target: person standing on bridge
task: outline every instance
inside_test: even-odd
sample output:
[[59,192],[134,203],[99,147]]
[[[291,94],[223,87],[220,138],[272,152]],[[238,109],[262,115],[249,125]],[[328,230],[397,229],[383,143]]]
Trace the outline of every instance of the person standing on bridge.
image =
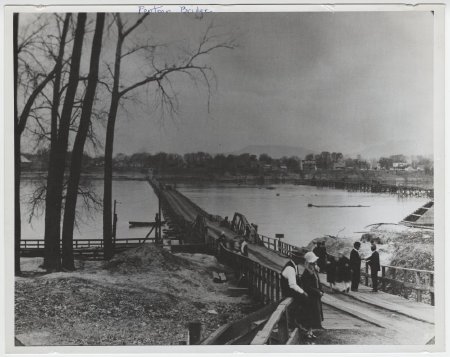
[[359,251],[361,244],[358,240],[357,242],[354,242],[354,247],[350,254],[350,267],[352,272],[352,276],[351,291],[357,292],[359,287],[361,271],[361,257],[359,253]]
[[368,258],[366,260],[370,267],[371,271],[372,288],[372,292],[377,292],[378,290],[378,271],[380,271],[380,263],[379,254],[377,250],[375,249],[377,248],[375,244],[372,244],[371,247],[372,255]]
[[245,236],[242,240],[240,248],[240,251],[242,255],[248,257],[248,245],[247,240],[248,240]]
[[301,307],[305,302],[308,296],[305,291],[301,288],[297,282],[298,270],[298,266],[302,261],[302,253],[299,248],[294,248],[291,254],[291,260],[286,263],[281,272],[281,291],[284,298],[289,297],[294,297],[294,303],[293,307],[295,312],[294,311],[295,320],[296,324],[299,324],[301,313]]
[[345,288],[341,291],[348,293],[350,289],[351,274],[350,261],[342,252],[338,252],[337,273],[337,281],[339,282],[343,282]]
[[304,255],[305,263],[305,269],[300,278],[300,286],[304,289],[308,296],[301,312],[300,317],[302,325],[308,329],[306,337],[309,338],[313,338],[317,337],[313,333],[313,329],[322,329],[323,313],[321,299],[323,292],[321,288],[321,284],[318,272],[316,268],[316,264],[318,257],[313,252],[309,252]]

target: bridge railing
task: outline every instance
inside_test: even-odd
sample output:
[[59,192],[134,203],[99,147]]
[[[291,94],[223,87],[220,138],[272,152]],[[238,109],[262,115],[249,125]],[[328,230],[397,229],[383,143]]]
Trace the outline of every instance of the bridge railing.
[[258,235],[258,239],[261,244],[264,244],[265,247],[271,250],[279,253],[287,257],[290,257],[292,252],[295,248],[297,250],[299,249],[305,252],[306,254],[307,250],[306,249],[295,246],[288,243],[284,242],[278,238],[274,238],[268,237],[262,235]]
[[294,300],[292,297],[288,297],[281,302],[260,331],[256,335],[250,344],[253,345],[262,345],[271,344],[275,337],[276,344],[288,345],[298,342],[299,332],[297,327],[290,335],[289,330],[290,314],[292,311],[292,307]]
[[[385,291],[408,298],[414,297],[417,302],[424,302],[434,306],[434,272],[432,271],[400,267],[396,266],[382,265],[381,268],[381,276],[378,277],[380,290]],[[361,274],[364,280],[363,282],[366,286],[370,286],[371,282],[369,270],[369,266],[366,262],[364,271]]]
[[279,249],[279,244],[280,242],[278,238],[273,238],[258,234],[258,241],[262,244],[267,248],[274,251],[278,251]]
[[[379,276],[379,290],[409,298],[414,297],[416,301],[430,304],[434,306],[434,271],[406,268],[395,266],[381,265],[381,276]],[[293,249],[302,249],[274,238],[266,237],[259,234],[259,240],[267,248],[289,257]],[[367,286],[371,286],[370,274],[368,264],[363,268],[364,262],[362,262],[361,274],[362,278],[362,283]],[[303,249],[305,253],[308,251]]]
[[281,274],[278,272],[270,268],[253,261],[249,258],[236,253],[220,244],[218,248],[218,257],[221,262],[235,268],[239,275],[239,277],[244,279],[249,290],[249,294],[265,303],[279,301],[281,298]]

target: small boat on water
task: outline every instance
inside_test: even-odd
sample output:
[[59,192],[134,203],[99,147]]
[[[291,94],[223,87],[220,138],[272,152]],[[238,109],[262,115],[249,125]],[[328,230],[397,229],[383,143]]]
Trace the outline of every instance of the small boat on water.
[[[142,227],[152,227],[156,225],[156,222],[152,222],[134,221],[129,221],[129,228]],[[161,225],[165,224],[165,221],[160,221]]]

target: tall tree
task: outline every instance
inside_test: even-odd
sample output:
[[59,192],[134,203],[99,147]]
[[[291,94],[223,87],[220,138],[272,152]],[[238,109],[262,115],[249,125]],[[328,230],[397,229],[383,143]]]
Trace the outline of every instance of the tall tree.
[[88,133],[89,126],[91,121],[92,108],[94,103],[99,70],[99,62],[102,45],[102,40],[105,17],[105,13],[97,13],[96,26],[92,43],[89,73],[87,87],[83,102],[82,110],[79,124],[71,156],[70,177],[69,175],[68,185],[65,202],[64,217],[62,235],[62,268],[68,270],[74,270],[73,245],[73,234],[75,219],[78,190],[81,172],[84,147]]
[[[13,13],[13,35],[14,89],[14,146],[15,168],[15,260],[15,273],[20,275],[20,251],[21,229],[20,189],[21,165],[21,138],[27,124],[31,111],[36,99],[46,86],[52,79],[55,73],[55,68],[47,74],[38,73],[34,75],[32,81],[35,85],[29,94],[19,116],[18,103],[19,67],[19,56],[21,52],[31,52],[30,47],[35,41],[35,37],[44,26],[39,27],[34,31],[23,39],[20,44],[18,31],[19,25],[19,13]],[[30,72],[28,62],[25,70]],[[22,63],[28,61],[22,59]],[[44,78],[39,81],[40,76]]]
[[[122,49],[125,39],[142,23],[148,14],[142,15],[132,26],[125,28],[121,19],[121,15],[117,13],[115,19],[118,33],[116,46],[113,79],[113,87],[107,125],[105,148],[104,179],[103,214],[103,227],[104,253],[105,259],[110,259],[113,253],[112,240],[112,164],[115,124],[120,100],[128,93],[151,83],[155,83],[160,93],[161,106],[168,106],[170,111],[174,112],[176,96],[171,90],[172,83],[167,79],[172,73],[185,74],[190,80],[197,81],[197,76],[205,81],[209,88],[208,72],[212,70],[201,62],[201,58],[220,48],[234,49],[235,45],[232,40],[219,41],[219,36],[211,34],[212,26],[208,27],[195,50],[178,59],[175,63],[166,63],[161,67],[156,66],[154,58],[150,59],[151,64],[149,73],[143,75],[143,79],[128,86],[124,86],[120,83],[121,69],[121,62],[123,57],[136,52],[136,48],[123,54]],[[148,46],[153,55],[156,46]]]
[[44,266],[49,272],[61,269],[60,249],[61,213],[63,193],[63,188],[69,132],[75,96],[77,90],[79,79],[80,65],[87,13],[79,13],[77,17],[77,22],[71,58],[70,70],[68,82],[59,124],[58,133],[55,144],[51,149],[47,182],[47,191],[45,209],[45,230],[44,234],[45,246]]

